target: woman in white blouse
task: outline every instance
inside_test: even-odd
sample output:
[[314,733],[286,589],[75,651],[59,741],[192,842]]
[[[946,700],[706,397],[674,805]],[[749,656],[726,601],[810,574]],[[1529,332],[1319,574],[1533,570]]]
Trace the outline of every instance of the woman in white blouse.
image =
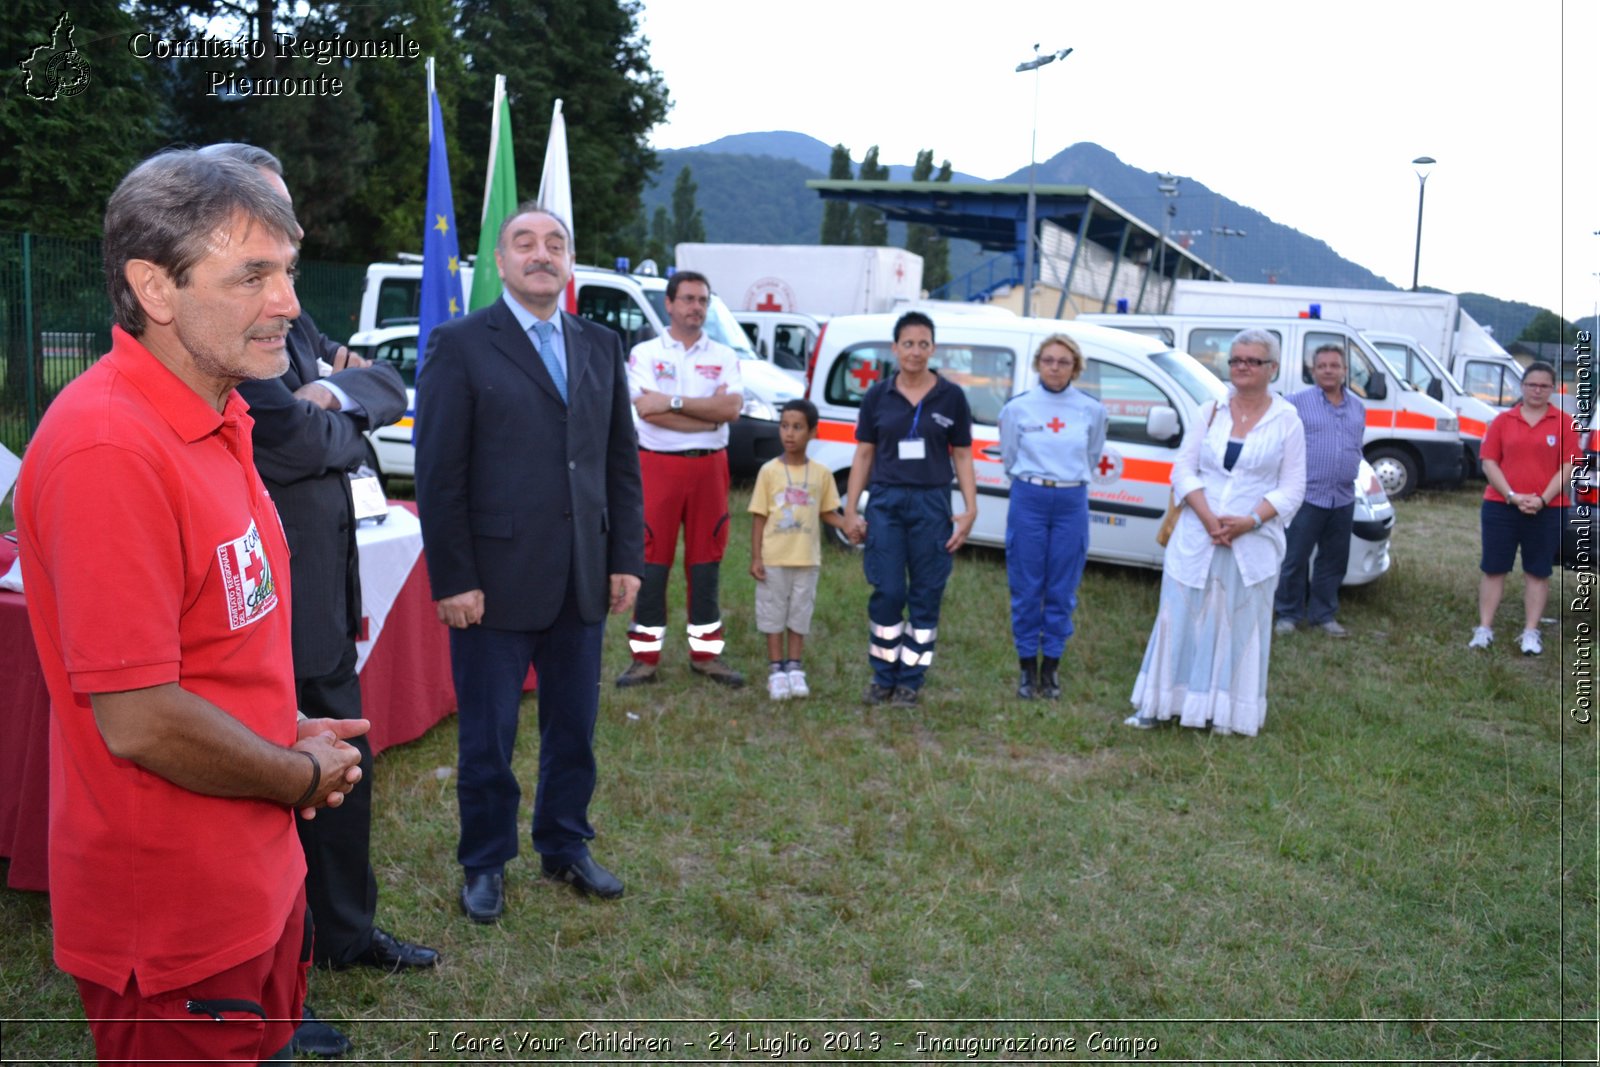
[[1166,550],[1158,614],[1131,698],[1136,712],[1125,723],[1142,729],[1176,717],[1186,727],[1211,727],[1214,733],[1255,735],[1264,723],[1274,595],[1285,548],[1285,531],[1305,493],[1305,430],[1293,405],[1267,391],[1281,358],[1277,336],[1267,331],[1249,328],[1232,339],[1228,364],[1232,388],[1228,402],[1201,408],[1202,424],[1188,432],[1171,472],[1174,491],[1185,505]]

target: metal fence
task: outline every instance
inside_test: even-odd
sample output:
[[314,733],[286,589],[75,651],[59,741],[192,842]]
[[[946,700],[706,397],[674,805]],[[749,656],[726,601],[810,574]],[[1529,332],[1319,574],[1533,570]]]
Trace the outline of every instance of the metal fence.
[[[0,231],[0,442],[19,456],[47,406],[63,387],[110,348],[111,311],[105,288],[100,241]],[[366,268],[358,265],[302,262],[296,290],[302,306],[328,335],[342,340],[354,330]]]

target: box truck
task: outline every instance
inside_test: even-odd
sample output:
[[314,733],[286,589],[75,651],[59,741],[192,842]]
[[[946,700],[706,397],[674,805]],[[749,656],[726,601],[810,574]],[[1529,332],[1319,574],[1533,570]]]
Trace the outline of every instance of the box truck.
[[709,277],[713,290],[735,311],[798,312],[814,316],[888,312],[901,303],[920,299],[924,263],[919,255],[894,247],[682,243],[676,247],[676,268],[697,271]]
[[1171,310],[1174,314],[1309,316],[1343,322],[1359,330],[1412,336],[1461,382],[1466,392],[1492,407],[1504,409],[1520,400],[1521,367],[1496,340],[1462,309],[1455,294],[1183,280],[1175,283]]

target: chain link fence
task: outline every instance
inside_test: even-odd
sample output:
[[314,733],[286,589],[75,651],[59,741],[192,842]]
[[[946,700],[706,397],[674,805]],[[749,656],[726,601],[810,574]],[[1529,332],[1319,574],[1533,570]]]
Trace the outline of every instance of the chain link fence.
[[[111,310],[105,287],[100,241],[0,231],[0,442],[20,456],[45,409],[62,388],[110,348]],[[303,310],[313,316],[324,333],[341,341],[354,331],[366,267],[360,265],[301,262],[297,291]]]

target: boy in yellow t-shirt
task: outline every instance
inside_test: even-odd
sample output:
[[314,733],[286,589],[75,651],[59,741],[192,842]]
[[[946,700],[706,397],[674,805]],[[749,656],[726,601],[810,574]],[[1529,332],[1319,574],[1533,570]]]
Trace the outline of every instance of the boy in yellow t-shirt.
[[773,701],[810,695],[802,662],[804,637],[809,631],[821,561],[820,523],[842,528],[839,497],[833,478],[824,466],[807,458],[806,451],[818,425],[818,409],[808,400],[794,399],[782,405],[779,430],[784,453],[764,465],[758,474],[748,509],[753,516],[750,572],[756,580],[756,617],[758,629],[767,635],[769,658],[768,694]]

